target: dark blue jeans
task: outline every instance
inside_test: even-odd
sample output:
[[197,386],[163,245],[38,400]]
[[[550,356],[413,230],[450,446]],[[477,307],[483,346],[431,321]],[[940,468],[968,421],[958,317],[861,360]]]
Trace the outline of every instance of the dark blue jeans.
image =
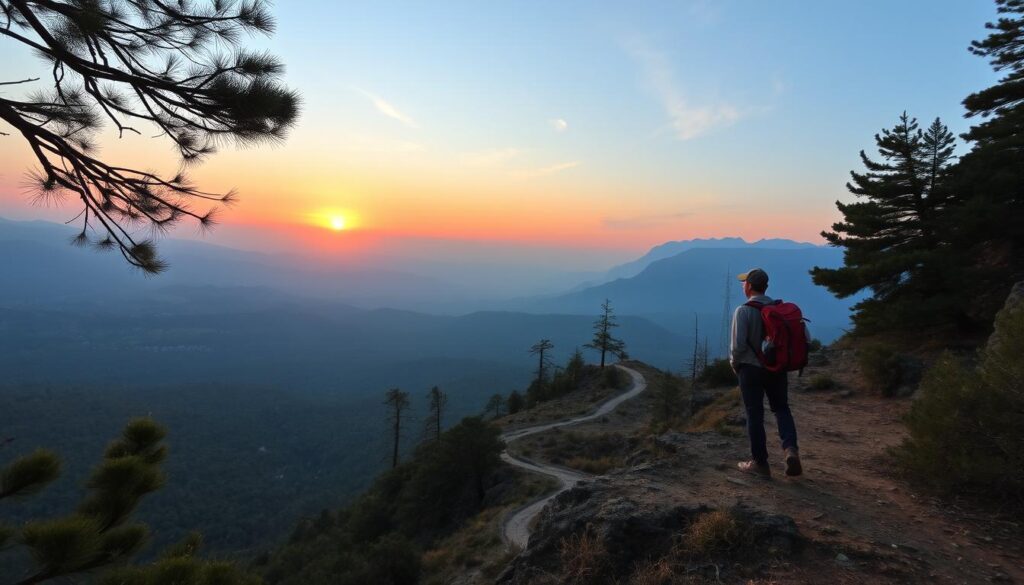
[[767,395],[769,405],[776,418],[779,437],[783,449],[797,448],[797,431],[788,402],[788,372],[770,372],[760,367],[740,363],[737,373],[742,397],[746,412],[746,422],[752,458],[759,463],[767,463],[768,455],[764,425],[764,399]]

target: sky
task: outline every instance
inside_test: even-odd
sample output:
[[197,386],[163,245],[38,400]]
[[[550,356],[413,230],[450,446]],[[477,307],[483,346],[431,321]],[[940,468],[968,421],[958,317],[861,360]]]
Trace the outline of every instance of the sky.
[[[300,92],[305,106],[297,125],[283,144],[240,149],[228,145],[190,173],[205,190],[239,189],[242,201],[221,215],[222,225],[206,235],[186,226],[176,234],[249,249],[320,255],[344,261],[386,257],[482,262],[490,259],[591,269],[629,259],[664,241],[703,237],[785,238],[822,243],[819,233],[838,218],[834,201],[851,199],[843,187],[861,149],[872,149],[874,133],[893,124],[904,110],[926,123],[939,116],[958,134],[969,127],[960,100],[997,79],[987,63],[966,51],[971,40],[984,37],[984,23],[995,18],[994,3],[984,0],[873,0],[838,2],[698,0],[666,2],[530,1],[504,2],[278,1],[272,8],[279,24],[273,37],[246,40],[279,56],[287,64],[286,83]],[[78,212],[74,205],[47,208],[31,205],[20,184],[33,161],[18,136],[0,136],[0,218],[68,220]],[[109,127],[99,135],[102,156],[170,174],[179,167],[168,141],[147,135],[120,138]],[[11,41],[1,39],[0,81],[48,75],[44,65]],[[15,96],[24,86],[9,86],[0,93]]]

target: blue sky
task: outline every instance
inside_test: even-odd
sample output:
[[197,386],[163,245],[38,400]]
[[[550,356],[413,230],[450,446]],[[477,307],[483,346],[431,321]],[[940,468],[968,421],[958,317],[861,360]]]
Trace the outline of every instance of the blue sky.
[[[811,241],[836,218],[834,200],[848,197],[843,186],[861,148],[871,149],[873,133],[893,124],[904,109],[925,123],[939,115],[956,133],[967,129],[960,100],[996,79],[986,62],[966,51],[971,40],[984,37],[984,23],[995,18],[994,2],[933,0],[833,2],[752,2],[699,0],[675,2],[279,2],[272,8],[280,23],[273,39],[252,41],[282,57],[288,67],[287,82],[302,92],[307,107],[299,126],[282,148],[220,153],[197,174],[215,185],[231,176],[242,190],[244,206],[225,219],[249,226],[269,224],[268,213],[284,223],[299,222],[305,211],[327,207],[349,210],[367,228],[394,236],[486,238],[563,246],[601,246],[632,253],[668,239],[702,236],[789,237]],[[0,214],[26,215],[10,181],[27,161],[6,138],[0,154],[12,156],[0,165]],[[0,66],[0,78],[37,73],[37,63],[21,53]]]

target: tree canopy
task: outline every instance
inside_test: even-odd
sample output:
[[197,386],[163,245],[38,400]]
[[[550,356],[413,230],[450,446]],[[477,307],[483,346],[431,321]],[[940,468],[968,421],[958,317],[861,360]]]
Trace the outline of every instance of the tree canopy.
[[214,224],[216,210],[235,199],[234,191],[219,193],[204,190],[192,183],[183,170],[170,177],[104,160],[94,152],[97,132],[107,124],[116,128],[119,136],[154,132],[172,142],[184,166],[209,156],[222,143],[250,144],[282,139],[297,117],[300,102],[297,94],[280,83],[283,64],[270,54],[245,50],[240,43],[245,33],[272,33],[275,24],[263,0],[164,3],[160,0],[0,0],[0,35],[29,48],[45,62],[46,77],[6,81],[2,85],[49,86],[18,98],[0,97],[0,118],[22,137],[40,166],[30,173],[28,187],[38,199],[73,197],[80,202],[79,233],[73,243],[119,250],[128,262],[151,274],[165,269],[151,238],[139,234],[139,226],[160,233],[189,218],[205,228]]

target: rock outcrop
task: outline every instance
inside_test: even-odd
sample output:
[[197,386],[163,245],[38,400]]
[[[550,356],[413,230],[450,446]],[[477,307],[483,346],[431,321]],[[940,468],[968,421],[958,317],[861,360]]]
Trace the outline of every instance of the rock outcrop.
[[[675,502],[668,505],[656,485],[627,481],[628,485],[616,485],[616,479],[602,478],[596,481],[578,485],[555,498],[541,516],[527,547],[498,578],[498,584],[521,585],[557,582],[563,567],[562,550],[566,541],[573,536],[589,532],[605,556],[602,562],[608,573],[618,579],[627,579],[640,563],[669,555],[690,524],[711,509],[696,502]],[[788,516],[772,515],[744,508],[735,508],[732,512],[742,525],[749,540],[748,546],[760,555],[777,557],[791,554],[801,540],[795,524]]]

